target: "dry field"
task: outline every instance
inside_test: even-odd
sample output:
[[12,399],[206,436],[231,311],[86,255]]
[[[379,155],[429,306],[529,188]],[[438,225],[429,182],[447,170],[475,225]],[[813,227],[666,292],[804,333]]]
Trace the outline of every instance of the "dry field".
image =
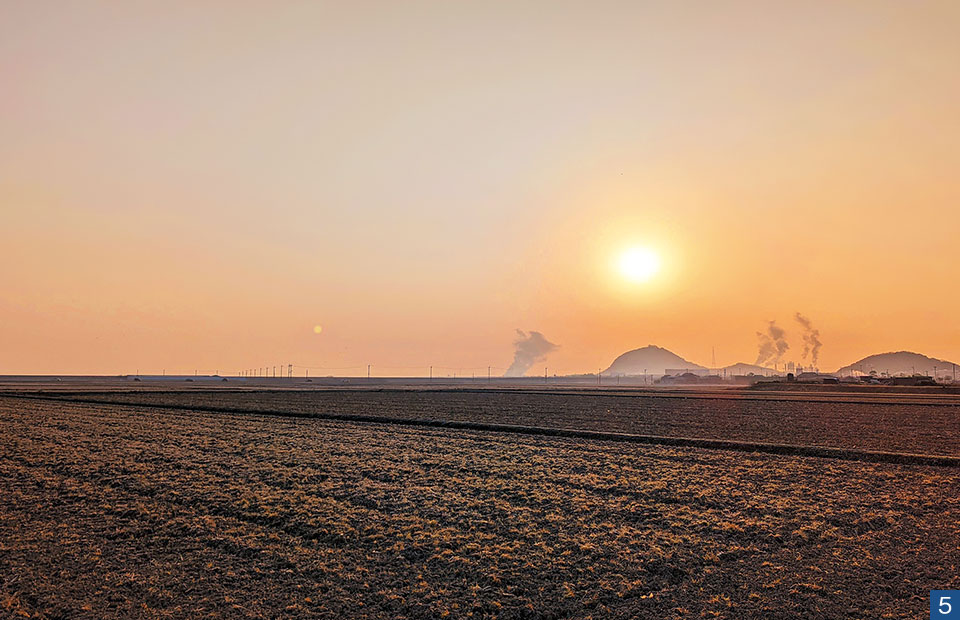
[[[301,418],[0,398],[0,614],[50,618],[175,617],[463,618],[925,618],[930,588],[960,588],[960,469],[865,463],[473,431],[419,428]],[[361,409],[381,402],[340,393],[318,405]],[[417,402],[432,416],[444,411],[466,415],[449,401],[422,394]],[[474,410],[502,416],[512,401],[501,397],[473,404]],[[557,404],[563,416],[576,407]]]
[[396,418],[466,421],[670,436],[823,446],[891,452],[960,456],[960,399],[947,400],[954,404],[903,404],[918,399],[900,395],[860,397],[820,396],[816,399],[746,394],[598,393],[576,393],[490,390],[344,390],[298,391],[239,391],[227,390],[81,393],[74,397],[112,401],[297,413],[304,414],[381,415]]

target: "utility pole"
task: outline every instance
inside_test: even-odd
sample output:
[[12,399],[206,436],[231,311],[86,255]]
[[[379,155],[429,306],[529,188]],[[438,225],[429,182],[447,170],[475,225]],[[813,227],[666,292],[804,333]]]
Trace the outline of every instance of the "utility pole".
[[491,368],[492,367],[488,366],[488,384],[491,380]]
[[598,388],[601,384],[601,370],[602,369],[598,368],[597,378],[597,382]]
[[371,366],[369,363],[367,366],[367,376],[368,380],[370,379],[371,375]]
[[433,377],[432,368],[433,370],[432,364],[429,368],[429,378],[431,382],[432,380],[432,375]]
[[547,367],[545,367],[544,372],[544,376],[545,384],[547,381]]

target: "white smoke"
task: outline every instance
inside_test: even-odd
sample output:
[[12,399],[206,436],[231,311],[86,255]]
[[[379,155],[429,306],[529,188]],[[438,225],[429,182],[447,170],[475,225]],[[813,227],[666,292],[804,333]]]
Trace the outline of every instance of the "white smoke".
[[818,360],[819,354],[822,343],[819,338],[819,331],[813,327],[810,319],[796,311],[795,319],[804,329],[802,336],[804,347],[802,358],[805,362],[810,356],[811,364],[816,368]]
[[758,340],[758,356],[755,364],[762,366],[770,363],[779,364],[782,360],[783,356],[790,347],[785,338],[785,330],[776,325],[776,321],[770,320],[766,332],[757,332]]
[[506,372],[504,376],[509,377],[522,377],[536,363],[545,359],[548,354],[557,349],[558,345],[549,342],[540,332],[534,331],[527,333],[517,329],[517,338],[514,342],[515,349],[513,362]]

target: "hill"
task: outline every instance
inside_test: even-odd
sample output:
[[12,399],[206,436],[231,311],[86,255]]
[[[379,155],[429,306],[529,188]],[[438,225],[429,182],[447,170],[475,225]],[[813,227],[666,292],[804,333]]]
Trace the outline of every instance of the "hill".
[[836,373],[841,375],[859,373],[868,373],[875,371],[880,374],[888,373],[892,375],[910,375],[914,374],[933,375],[935,366],[938,375],[942,377],[947,375],[952,376],[954,363],[944,360],[928,357],[917,353],[905,351],[898,351],[872,355],[839,369]]
[[615,359],[611,365],[601,374],[605,376],[628,375],[641,375],[645,373],[651,375],[664,375],[667,369],[701,370],[705,367],[691,362],[663,348],[653,345],[649,345],[645,347],[626,352]]
[[777,373],[774,369],[752,364],[740,362],[720,369],[721,371],[725,371],[727,376],[750,375],[748,374],[761,375],[771,375]]

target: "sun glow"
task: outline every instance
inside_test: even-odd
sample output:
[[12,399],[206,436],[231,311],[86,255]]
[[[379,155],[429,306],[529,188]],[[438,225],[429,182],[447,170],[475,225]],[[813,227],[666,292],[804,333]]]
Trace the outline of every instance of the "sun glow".
[[638,283],[645,282],[652,278],[660,269],[660,258],[656,253],[648,248],[642,247],[632,247],[623,252],[620,258],[619,267],[621,275],[629,281]]

